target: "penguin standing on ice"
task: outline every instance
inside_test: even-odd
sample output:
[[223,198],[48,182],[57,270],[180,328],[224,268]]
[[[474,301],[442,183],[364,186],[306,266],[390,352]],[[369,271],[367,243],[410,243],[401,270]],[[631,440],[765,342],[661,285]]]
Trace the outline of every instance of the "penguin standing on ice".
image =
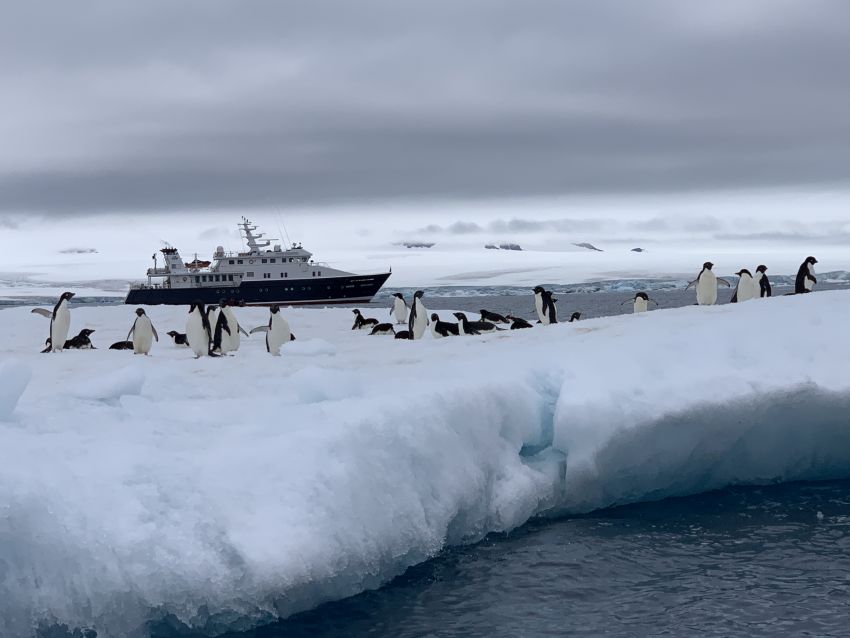
[[223,309],[219,309],[215,314],[215,323],[210,323],[212,337],[211,346],[211,354],[222,355],[227,353],[229,348],[229,340],[234,331],[231,328]]
[[262,331],[266,332],[266,350],[273,356],[280,356],[280,347],[291,340],[292,336],[290,327],[287,321],[280,312],[279,304],[269,306],[270,313],[268,325],[252,329],[251,333]]
[[624,301],[622,305],[631,301],[633,304],[633,314],[648,312],[649,303],[654,303],[658,306],[657,302],[651,299],[646,292],[640,291],[635,293],[634,299]]
[[535,310],[537,314],[538,318],[538,323],[544,323],[544,315],[543,294],[545,291],[542,286],[535,286],[533,289],[535,306]]
[[221,349],[222,353],[233,352],[237,351],[241,345],[240,332],[246,336],[250,335],[238,322],[234,311],[231,305],[223,298],[219,305],[221,309],[221,316],[225,319],[230,331],[222,333],[222,342]]
[[408,319],[408,330],[410,334],[410,339],[415,340],[421,339],[424,334],[429,322],[427,311],[421,300],[424,294],[423,290],[417,290],[413,296],[413,300],[411,304]]
[[432,335],[435,338],[441,338],[459,335],[459,328],[457,323],[454,323],[441,321],[437,313],[432,313],[430,318],[431,320],[430,326]]
[[737,303],[746,301],[758,297],[758,289],[756,283],[748,269],[742,269],[736,273],[739,279],[734,292],[729,303]]
[[705,262],[703,268],[697,276],[697,278],[689,283],[685,290],[689,289],[692,285],[696,287],[697,305],[715,305],[717,298],[717,285],[719,283],[727,287],[731,287],[730,283],[724,279],[716,277],[712,270],[714,264],[711,262]]
[[152,323],[142,307],[135,310],[136,318],[127,336],[127,341],[132,336],[134,354],[139,354],[148,355],[154,340],[158,341],[158,335]]
[[70,326],[70,317],[69,302],[76,294],[72,292],[64,292],[60,297],[55,306],[52,312],[40,308],[34,309],[31,312],[50,318],[51,321],[47,346],[41,353],[56,352],[61,352],[67,339]]
[[393,301],[390,310],[390,314],[394,315],[397,324],[405,324],[407,321],[407,315],[408,309],[402,293],[393,293]]
[[771,285],[766,273],[767,266],[763,265],[759,265],[756,270],[756,273],[754,279],[759,288],[761,298],[771,297],[772,293]]
[[815,276],[814,265],[818,263],[817,259],[810,255],[799,267],[795,282],[795,294],[801,294],[811,292],[817,281]]
[[191,304],[187,318],[186,329],[186,336],[189,346],[198,358],[209,355],[210,351],[211,332],[207,314],[203,303],[198,301]]
[[552,298],[552,292],[544,290],[541,295],[543,307],[543,318],[542,322],[544,325],[548,325],[557,323],[557,314],[555,306],[557,299]]

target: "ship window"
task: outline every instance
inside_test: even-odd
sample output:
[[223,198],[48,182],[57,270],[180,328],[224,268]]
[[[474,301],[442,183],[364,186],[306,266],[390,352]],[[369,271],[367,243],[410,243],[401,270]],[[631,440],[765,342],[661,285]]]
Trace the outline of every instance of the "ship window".
[[260,261],[263,263],[268,263],[268,260],[265,258],[264,258]]
[[202,281],[205,282],[206,282],[207,278],[206,275],[203,275],[201,278]]
[[214,281],[216,282],[220,282],[220,275],[215,275],[214,277]]
[[318,271],[318,276],[321,277],[321,271]]
[[270,273],[265,273],[263,274],[264,278],[269,278],[271,277]]
[[242,259],[238,259],[237,262],[237,264],[243,264],[243,260]]
[[233,275],[228,275],[228,281],[233,281]]
[[316,276],[316,272],[314,271],[312,271],[312,276],[314,277]]
[[275,258],[271,258],[270,261],[270,263],[276,263],[276,259]]
[[252,272],[247,272],[246,275],[247,277],[252,278],[254,277],[254,273]]
[[231,259],[228,263],[231,265],[232,265],[236,262],[235,261]]
[[199,277],[201,276],[196,276],[195,279],[195,283],[200,283],[201,278]]
[[284,273],[283,276],[286,278],[288,278],[288,273]]
[[290,257],[289,260],[290,263],[293,263],[294,259],[293,261],[293,258]]

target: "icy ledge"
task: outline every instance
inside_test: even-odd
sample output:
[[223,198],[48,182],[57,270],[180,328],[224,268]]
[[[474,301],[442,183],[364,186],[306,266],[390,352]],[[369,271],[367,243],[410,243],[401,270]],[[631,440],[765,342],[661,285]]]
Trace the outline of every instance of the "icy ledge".
[[[0,635],[27,635],[39,621],[98,628],[99,636],[143,635],[145,622],[168,613],[212,635],[260,623],[377,586],[451,544],[474,541],[490,531],[509,531],[537,514],[582,512],[615,504],[691,493],[734,484],[850,476],[850,342],[845,335],[850,293],[835,292],[710,308],[687,308],[465,339],[400,343],[351,331],[349,310],[288,311],[301,345],[277,360],[266,356],[259,341],[249,341],[237,359],[193,361],[186,352],[161,343],[153,359],[102,350],[47,356],[30,354],[45,328],[24,309],[2,311],[19,363],[1,367],[4,385],[30,386],[0,416]],[[127,308],[77,308],[74,321],[94,328],[105,342],[125,335]],[[183,321],[182,309],[153,308],[150,312],[161,333]],[[246,325],[262,322],[264,312],[250,309],[243,314]]]

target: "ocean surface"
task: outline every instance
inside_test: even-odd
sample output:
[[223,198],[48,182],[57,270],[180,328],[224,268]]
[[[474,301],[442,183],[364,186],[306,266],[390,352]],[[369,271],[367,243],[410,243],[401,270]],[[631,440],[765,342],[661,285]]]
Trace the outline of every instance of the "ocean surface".
[[[466,637],[573,636],[848,636],[850,623],[850,480],[732,488],[695,496],[626,506],[560,520],[537,519],[508,535],[492,535],[474,545],[451,549],[432,560],[412,568],[381,589],[322,606],[273,625],[246,632],[224,634],[230,638],[385,637],[462,636]],[[152,635],[161,638],[188,635],[166,622],[152,627]]]

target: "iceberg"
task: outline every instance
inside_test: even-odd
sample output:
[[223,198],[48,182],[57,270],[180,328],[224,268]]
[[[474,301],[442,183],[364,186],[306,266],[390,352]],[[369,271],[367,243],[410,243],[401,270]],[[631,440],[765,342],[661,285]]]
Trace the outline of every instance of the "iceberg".
[[[450,545],[474,542],[491,532],[510,532],[533,517],[569,515],[620,504],[691,494],[733,484],[850,477],[850,341],[845,337],[850,291],[835,291],[711,307],[688,307],[462,338],[398,341],[351,330],[349,309],[283,309],[299,340],[285,345],[279,358],[267,356],[262,338],[245,339],[236,357],[194,359],[190,351],[161,340],[148,358],[106,348],[124,337],[132,320],[132,307],[73,307],[71,332],[93,327],[97,350],[40,354],[47,324],[23,307],[0,310],[5,337],[0,350],[0,635],[27,636],[44,623],[96,629],[99,636],[144,636],[146,623],[167,616],[209,636],[244,629],[381,585]],[[147,311],[160,334],[185,325],[184,308],[154,307]],[[267,310],[237,309],[242,325],[263,325]]]

